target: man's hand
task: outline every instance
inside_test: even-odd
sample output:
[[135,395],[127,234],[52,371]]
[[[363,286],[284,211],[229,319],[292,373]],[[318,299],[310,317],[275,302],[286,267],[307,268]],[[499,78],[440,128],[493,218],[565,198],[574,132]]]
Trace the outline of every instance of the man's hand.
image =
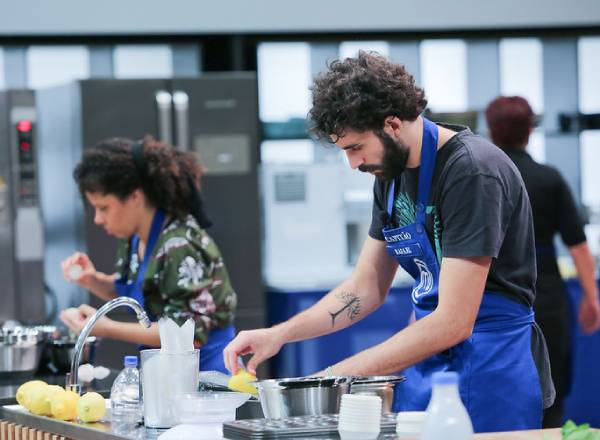
[[584,334],[590,334],[600,329],[600,302],[597,296],[593,299],[587,296],[583,296],[579,308],[579,323]]
[[245,331],[241,331],[234,340],[230,342],[223,352],[225,367],[235,375],[240,367],[238,363],[238,356],[241,356],[252,353],[253,355],[246,365],[246,370],[252,374],[256,375],[256,367],[262,362],[270,358],[279,352],[284,342],[278,329],[276,327]]

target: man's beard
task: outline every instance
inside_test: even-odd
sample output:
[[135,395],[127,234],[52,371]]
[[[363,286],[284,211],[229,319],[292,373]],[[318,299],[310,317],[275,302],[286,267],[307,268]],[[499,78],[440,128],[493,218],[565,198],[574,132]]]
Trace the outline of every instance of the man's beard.
[[403,144],[395,140],[382,130],[374,132],[382,142],[384,149],[384,153],[381,165],[372,165],[364,164],[359,166],[358,169],[363,172],[373,172],[378,179],[386,181],[391,180],[401,175],[404,170],[405,170],[409,155],[409,149]]

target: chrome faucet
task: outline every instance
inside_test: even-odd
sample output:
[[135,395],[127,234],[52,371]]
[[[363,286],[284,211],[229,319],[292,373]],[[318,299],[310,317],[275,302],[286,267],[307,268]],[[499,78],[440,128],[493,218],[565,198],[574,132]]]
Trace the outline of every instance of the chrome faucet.
[[84,327],[79,335],[74,348],[73,357],[71,361],[71,370],[66,379],[66,389],[80,393],[81,387],[78,382],[78,369],[82,350],[89,334],[98,320],[110,311],[119,306],[127,306],[134,310],[140,324],[147,328],[151,327],[151,323],[146,313],[140,304],[134,299],[127,297],[120,297],[110,301],[97,310]]

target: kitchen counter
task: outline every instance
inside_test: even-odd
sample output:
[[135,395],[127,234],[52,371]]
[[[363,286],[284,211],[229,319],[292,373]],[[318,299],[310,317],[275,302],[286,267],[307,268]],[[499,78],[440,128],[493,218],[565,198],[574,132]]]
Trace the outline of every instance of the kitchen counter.
[[[110,420],[94,423],[65,422],[46,417],[32,415],[19,405],[10,405],[2,407],[4,421],[0,422],[0,440],[7,438],[16,439],[20,438],[13,435],[7,435],[10,428],[14,431],[16,426],[31,428],[40,431],[57,435],[66,440],[73,439],[98,440],[154,440],[167,430],[145,428],[143,425],[121,424],[111,424]],[[560,428],[543,430],[520,431],[496,433],[475,434],[474,440],[561,440]],[[295,440],[312,439],[317,438],[321,440],[338,440],[340,436],[334,435],[327,436],[308,436],[295,438]],[[381,434],[377,440],[408,440],[404,437],[401,439],[394,434]],[[202,435],[202,439],[212,439],[217,440],[223,438]],[[202,425],[197,425],[199,431],[202,430]],[[417,440],[416,436],[413,440]]]

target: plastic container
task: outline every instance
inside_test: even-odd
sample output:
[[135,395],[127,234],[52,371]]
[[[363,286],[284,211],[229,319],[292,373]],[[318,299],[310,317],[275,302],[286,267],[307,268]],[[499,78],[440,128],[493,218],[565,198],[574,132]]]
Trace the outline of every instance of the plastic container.
[[431,399],[427,408],[425,421],[422,432],[422,440],[435,440],[439,439],[450,440],[465,440],[473,438],[473,428],[471,420],[467,411],[461,400],[458,388],[458,375],[454,372],[442,372],[433,374],[432,379],[433,386]]
[[230,421],[234,421],[236,417],[236,409],[248,400],[251,396],[250,394],[238,392],[201,392],[196,392],[184,393],[173,396],[172,404],[175,411],[177,423],[184,424],[196,424],[217,423],[221,424]]
[[169,428],[175,425],[177,412],[173,404],[173,397],[178,394],[194,392],[198,387],[199,359],[199,349],[177,353],[163,352],[159,349],[141,350],[143,403],[144,423],[146,427],[155,428]]
[[114,381],[112,386],[110,395],[112,420],[116,422],[136,423],[141,420],[142,410],[140,395],[140,376],[137,368],[138,362],[137,356],[124,356],[124,368],[118,375]]

